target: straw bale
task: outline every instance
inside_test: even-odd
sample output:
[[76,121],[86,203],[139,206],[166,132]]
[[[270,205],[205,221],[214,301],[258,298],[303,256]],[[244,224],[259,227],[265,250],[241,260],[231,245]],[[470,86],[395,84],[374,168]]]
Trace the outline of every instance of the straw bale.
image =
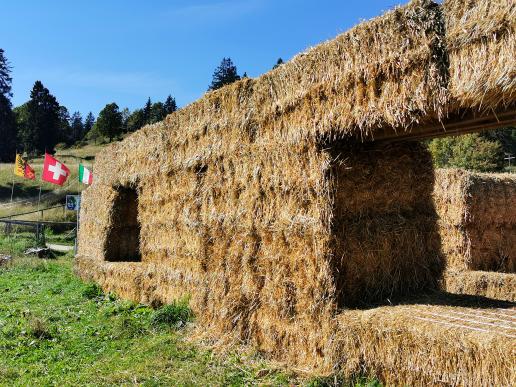
[[390,127],[405,129],[411,125],[429,117],[438,118],[444,115],[443,106],[446,102],[447,62],[444,44],[444,23],[439,6],[431,1],[412,1],[408,6],[398,8],[372,20],[360,24],[330,41],[319,45],[295,57],[288,63],[258,78],[255,88],[259,107],[263,106],[261,117],[276,131],[286,132],[307,130],[312,133],[329,134],[337,138],[349,133],[372,137],[375,129]]
[[448,86],[452,103],[455,107],[470,108],[477,110],[485,110],[505,108],[514,104],[514,100],[516,96],[516,3],[512,0],[444,0],[443,7],[446,23],[446,43],[450,64],[450,82]]
[[[472,307],[470,302],[454,302],[438,296],[426,300],[434,305],[425,305],[425,300],[415,300],[413,305],[403,305],[362,310],[346,310],[336,314],[334,318],[322,318],[316,326],[312,321],[296,321],[279,330],[273,316],[263,309],[259,310],[252,325],[259,343],[258,347],[263,354],[272,356],[283,364],[293,366],[305,372],[323,374],[336,372],[348,377],[364,373],[378,376],[386,385],[432,385],[436,384],[464,386],[477,385],[514,385],[516,376],[513,365],[516,360],[516,331],[515,326],[516,312],[513,305],[484,305],[480,300],[473,302],[476,306]],[[100,264],[79,258],[78,266],[108,290],[113,291],[125,298],[136,300],[156,300],[156,294],[163,302],[185,295],[177,291],[177,283],[199,286],[198,278],[179,273],[166,267],[158,268],[152,264],[127,263],[118,268],[115,263]],[[195,337],[206,338],[206,326],[199,324]],[[227,344],[221,335],[214,349]],[[279,341],[283,342],[283,346],[276,346]],[[319,362],[313,363],[314,357],[318,358]],[[204,319],[203,315],[198,315],[198,319]]]
[[338,316],[339,329],[335,340],[340,347],[342,371],[346,376],[361,373],[376,375],[387,385],[405,385],[422,386],[435,385],[466,386],[510,386],[516,383],[515,361],[516,327],[514,323],[516,316],[515,308],[491,309],[475,309],[468,307],[458,307],[427,305],[400,305],[398,306],[377,308],[365,311],[347,311]]
[[464,294],[481,296],[505,301],[516,302],[516,275],[511,273],[501,273],[478,271],[467,271],[447,270],[444,276],[443,287],[446,291],[457,294]]
[[[283,324],[279,329],[275,316],[266,309],[260,307],[251,320],[250,329],[243,333],[254,335],[255,345],[263,354],[271,356],[284,365],[294,366],[300,371],[319,374],[338,373],[346,377],[367,374],[374,375],[387,385],[407,385],[422,386],[439,384],[459,386],[486,385],[511,386],[516,382],[516,374],[513,366],[516,359],[516,311],[513,305],[493,305],[475,301],[473,307],[467,302],[454,302],[438,296],[426,300],[434,305],[425,305],[425,300],[415,300],[414,305],[403,305],[362,310],[345,310],[335,314],[330,313],[318,315],[319,321],[295,318],[290,324]],[[103,263],[80,257],[76,265],[83,275],[100,282],[105,289],[115,292],[125,298],[158,304],[157,297],[163,302],[180,297],[185,294],[178,291],[178,285],[194,287],[201,286],[203,280],[160,265],[127,263],[122,268],[114,263]],[[206,339],[206,330],[210,325],[210,321],[205,322],[203,314],[198,314],[197,332],[193,332],[194,337]],[[226,336],[222,335],[210,343],[216,349],[227,346]],[[245,334],[240,343],[247,343]],[[239,312],[246,314],[246,308]]]
[[434,194],[435,206],[440,218],[439,225],[442,242],[443,252],[447,256],[448,266],[452,268],[466,270],[500,271],[514,273],[516,269],[516,175],[508,174],[481,174],[452,169],[436,171],[436,180]]

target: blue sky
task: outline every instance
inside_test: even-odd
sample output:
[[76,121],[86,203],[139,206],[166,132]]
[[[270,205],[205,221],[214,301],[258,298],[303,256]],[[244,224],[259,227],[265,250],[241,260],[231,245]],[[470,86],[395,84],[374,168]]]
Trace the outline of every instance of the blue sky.
[[90,110],[96,115],[107,103],[116,102],[121,108],[127,107],[132,110],[143,105],[149,96],[154,101],[164,100],[171,93],[181,107],[203,95],[210,82],[213,71],[224,56],[231,56],[241,74],[245,71],[253,78],[269,70],[280,56],[286,61],[297,53],[324,40],[330,39],[361,21],[378,15],[400,3],[395,0],[331,0],[327,1],[261,0],[170,1],[158,0],[65,1],[57,0],[3,0],[1,5],[0,44],[13,68],[13,105],[17,106],[28,100],[30,91],[35,80],[40,80],[70,112],[79,111],[84,115]]

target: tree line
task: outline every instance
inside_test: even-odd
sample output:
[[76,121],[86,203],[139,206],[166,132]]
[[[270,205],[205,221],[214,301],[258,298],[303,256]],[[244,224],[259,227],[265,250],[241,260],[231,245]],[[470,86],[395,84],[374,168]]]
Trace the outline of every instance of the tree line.
[[[30,94],[30,100],[14,109],[11,102],[12,94],[12,88],[11,67],[5,55],[4,50],[0,48],[0,139],[0,162],[13,161],[16,152],[26,152],[31,155],[37,155],[47,152],[52,152],[58,144],[68,146],[85,141],[97,141],[106,138],[110,141],[119,137],[125,133],[133,132],[148,124],[156,123],[164,119],[167,115],[176,111],[178,107],[175,99],[170,95],[162,102],[153,102],[149,98],[143,107],[131,111],[127,108],[121,109],[116,102],[109,103],[100,111],[97,119],[91,111],[84,117],[77,111],[71,114],[66,107],[60,104],[55,96],[39,80],[35,82]],[[241,77],[231,58],[223,58],[220,64],[214,71],[208,91],[212,91],[248,76],[245,72]],[[280,57],[275,67],[284,63]]]
[[55,96],[39,80],[35,82],[30,94],[30,100],[14,109],[11,101],[12,95],[12,86],[11,67],[5,55],[4,49],[0,49],[0,162],[10,162],[14,160],[16,152],[26,152],[30,155],[39,155],[45,152],[53,152],[57,144],[69,146],[85,140],[97,140],[102,137],[112,140],[125,133],[136,131],[145,125],[155,123],[164,119],[166,115],[177,110],[177,105],[175,100],[170,94],[164,102],[152,102],[150,97],[144,106],[131,112],[126,108],[121,111],[116,103],[109,103],[101,110],[97,120],[91,111],[84,117],[77,111],[71,114],[66,107],[60,104]]
[[115,102],[107,104],[100,112],[97,120],[89,132],[84,136],[88,140],[92,140],[96,141],[102,137],[108,138],[110,142],[119,136],[125,133],[133,132],[148,124],[153,124],[163,120],[167,115],[176,111],[177,109],[176,99],[169,95],[164,102],[157,102],[153,103],[149,97],[143,108],[136,109],[131,113],[128,108],[121,110]]
[[[13,109],[10,99],[12,95],[11,88],[12,79],[10,75],[11,69],[2,49],[0,51],[0,161],[12,161],[16,151],[24,151],[34,154],[40,154],[46,151],[52,151],[58,143],[69,145],[82,141],[98,141],[104,137],[111,141],[126,133],[133,132],[148,124],[157,123],[178,109],[175,99],[170,94],[164,102],[153,102],[149,98],[143,107],[131,111],[127,108],[121,110],[115,102],[109,103],[101,110],[96,120],[91,111],[83,118],[80,112],[69,113],[66,107],[59,104],[57,100],[40,81],[36,81],[30,95],[30,100],[24,104]],[[507,128],[482,133],[436,139],[426,142],[437,167],[454,167],[486,172],[503,170],[509,157],[516,156],[516,128]],[[239,75],[236,66],[229,57],[225,57],[213,73],[211,83],[208,87],[208,91],[213,91],[246,77],[246,73]],[[283,64],[283,60],[279,58],[273,67],[275,69]]]
[[[441,168],[459,168],[482,172],[495,172],[504,170],[509,163],[509,158],[516,156],[516,128],[504,128],[478,133],[439,138],[434,139],[428,142],[428,147],[432,155],[435,166]],[[515,162],[509,164],[514,166]]]

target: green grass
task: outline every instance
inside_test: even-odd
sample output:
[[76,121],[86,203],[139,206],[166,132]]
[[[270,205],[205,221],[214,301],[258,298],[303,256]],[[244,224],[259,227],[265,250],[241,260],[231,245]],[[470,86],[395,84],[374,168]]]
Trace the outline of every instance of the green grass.
[[[285,374],[271,369],[262,379],[256,376],[265,365],[256,358],[248,366],[236,355],[223,359],[184,340],[186,328],[152,323],[167,314],[167,307],[155,311],[147,307],[118,299],[112,295],[104,295],[95,286],[81,282],[71,271],[71,257],[66,256],[54,261],[20,258],[12,267],[0,269],[0,353],[0,385],[99,385],[138,384],[151,386],[162,385],[235,385],[257,384],[286,385],[293,380]],[[184,312],[184,304],[180,309]]]
[[[0,254],[4,253],[5,254],[21,257],[28,248],[37,247],[37,244],[34,232],[26,231],[18,232],[14,230],[8,237],[4,234],[1,228],[0,231]],[[70,232],[58,234],[54,233],[51,229],[45,229],[45,242],[49,243],[73,246],[75,242],[75,232]]]
[[10,237],[0,234],[0,254],[5,254],[17,256],[21,256],[25,250],[31,247],[35,247],[36,243],[34,233],[25,232],[21,232],[16,234],[12,233]]

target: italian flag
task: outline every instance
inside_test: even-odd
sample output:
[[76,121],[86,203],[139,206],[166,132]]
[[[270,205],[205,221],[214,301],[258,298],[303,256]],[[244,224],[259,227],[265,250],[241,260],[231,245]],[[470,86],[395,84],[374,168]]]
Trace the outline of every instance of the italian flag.
[[85,184],[90,185],[92,184],[92,178],[93,178],[92,174],[89,169],[84,166],[81,164],[79,164],[79,181]]

